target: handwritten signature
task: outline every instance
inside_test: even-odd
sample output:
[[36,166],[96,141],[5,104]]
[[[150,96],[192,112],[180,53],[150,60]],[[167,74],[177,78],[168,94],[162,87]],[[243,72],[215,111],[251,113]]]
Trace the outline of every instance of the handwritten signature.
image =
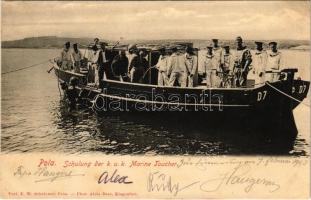
[[106,171],[104,171],[100,176],[98,180],[98,184],[102,184],[101,183],[105,184],[110,183],[127,184],[132,184],[133,182],[127,179],[130,177],[126,176],[123,176],[118,174],[118,170],[116,168],[110,177],[109,173]]
[[147,180],[147,192],[168,192],[176,196],[180,192],[191,187],[197,185],[200,191],[207,192],[215,192],[226,186],[239,185],[242,187],[245,193],[249,193],[250,191],[255,190],[256,186],[260,187],[264,187],[271,193],[277,191],[282,187],[278,183],[270,179],[265,178],[261,177],[261,178],[251,176],[251,167],[248,165],[238,165],[238,166],[229,171],[214,178],[205,180],[198,180],[190,183],[185,185],[181,187],[179,182],[173,182],[173,178],[169,175],[162,173],[158,171],[149,173]]
[[148,192],[157,191],[157,192],[162,191],[167,191],[175,196],[181,191],[191,187],[192,186],[200,182],[198,181],[196,181],[186,185],[182,187],[180,187],[180,183],[177,183],[173,184],[172,181],[172,177],[163,173],[160,173],[158,170],[157,172],[153,172],[149,174],[147,182],[147,190]]
[[38,179],[35,180],[36,184],[38,182],[54,182],[54,181],[66,178],[70,178],[76,176],[83,176],[86,174],[82,174],[74,173],[71,169],[70,171],[64,170],[58,171],[54,171],[50,170],[46,167],[40,167],[34,171],[31,171],[27,169],[22,165],[20,165],[15,171],[13,174],[15,176],[21,178],[25,177],[34,176],[38,178]]

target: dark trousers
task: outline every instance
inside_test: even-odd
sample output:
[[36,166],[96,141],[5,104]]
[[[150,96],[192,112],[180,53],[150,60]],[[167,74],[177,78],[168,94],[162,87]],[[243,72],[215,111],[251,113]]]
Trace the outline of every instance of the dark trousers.
[[108,61],[108,63],[105,63],[99,66],[98,71],[99,85],[100,89],[102,86],[102,82],[104,81],[102,81],[104,76],[104,72],[106,74],[106,78],[108,79],[112,79],[113,75],[112,77],[112,72],[110,66],[111,65]]
[[104,74],[104,67],[103,66],[99,66],[98,73],[99,86],[101,89],[103,80]]

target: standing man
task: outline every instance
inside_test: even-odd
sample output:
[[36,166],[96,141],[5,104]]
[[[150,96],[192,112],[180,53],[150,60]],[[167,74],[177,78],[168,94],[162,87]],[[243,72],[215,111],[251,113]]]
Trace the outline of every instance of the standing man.
[[96,47],[99,43],[99,38],[95,38],[94,41],[94,45],[96,45]]
[[118,55],[115,56],[113,60],[111,65],[113,77],[118,80],[123,81],[123,76],[124,78],[127,74],[128,64],[129,62],[127,57],[126,56],[125,50],[120,50]]
[[223,63],[222,64],[223,59],[222,61],[223,50],[218,44],[218,39],[212,39],[213,46],[212,53],[215,58],[215,62],[217,63],[217,70],[220,70]]
[[218,66],[218,62],[217,58],[213,55],[213,47],[209,46],[207,48],[207,53],[204,59],[203,66],[203,68],[206,74],[206,84],[208,88],[215,88],[216,86],[216,75]]
[[131,79],[131,82],[136,83],[142,83],[143,81],[142,79],[145,71],[148,66],[148,63],[146,59],[144,58],[145,54],[143,50],[138,51],[137,47],[135,46],[128,50],[131,52],[132,58],[129,68],[130,75]]
[[106,49],[107,43],[103,42],[100,42],[100,47],[98,59],[97,64],[98,62],[98,71],[99,85],[100,89],[102,85],[102,81],[105,73],[107,79],[112,79],[113,75],[112,77],[111,66],[111,57],[110,59],[111,53]]
[[[223,79],[228,79],[228,76],[233,74],[234,62],[234,58],[231,52],[230,51],[230,46],[224,46],[224,51],[222,59],[222,65]],[[230,85],[233,86],[233,83],[231,79],[230,81]]]
[[182,87],[186,87],[187,85],[187,76],[191,74],[190,73],[187,68],[186,65],[186,60],[184,55],[180,55],[176,52],[178,51],[177,47],[173,47],[172,50],[172,54],[169,59],[168,70],[168,76],[170,76],[169,82],[169,86],[174,86],[175,81],[177,80],[178,84]]
[[164,86],[168,85],[169,81],[167,74],[168,58],[166,55],[165,47],[163,47],[159,49],[160,56],[156,65],[156,67],[158,70],[158,86]]
[[139,63],[141,70],[142,68],[143,75],[140,77],[139,82],[142,83],[148,83],[149,77],[147,76],[147,72],[149,65],[149,61],[148,63],[147,57],[148,53],[146,49],[140,49],[139,52]]
[[96,80],[97,77],[96,74],[98,67],[98,58],[99,54],[97,53],[99,53],[98,49],[96,45],[94,45],[93,44],[92,49],[89,60],[89,65],[88,82],[90,83],[94,83],[98,82]]
[[232,53],[230,51],[230,46],[226,46],[222,47],[224,48],[223,60],[222,63],[223,63],[222,67],[222,71],[225,73],[232,73],[234,65],[234,59]]
[[253,67],[252,71],[255,78],[255,84],[257,84],[264,83],[265,81],[265,75],[264,75],[267,62],[267,53],[263,48],[263,43],[261,42],[256,41],[255,43],[256,45],[256,50],[253,57]]
[[130,54],[129,63],[130,63],[129,66],[129,70],[128,70],[130,75],[130,79],[132,83],[138,83],[139,79],[138,81],[136,77],[137,72],[136,68],[137,70],[139,67],[139,65],[138,50],[136,46],[137,45],[129,45],[128,50]]
[[273,72],[266,75],[266,80],[272,82],[277,81],[279,78],[279,74],[278,74],[280,70],[281,66],[281,52],[278,51],[277,46],[277,42],[270,42],[269,45],[271,50],[268,55],[267,63],[267,67],[266,71]]
[[82,53],[81,52],[78,48],[78,44],[76,43],[74,44],[73,45],[73,51],[71,55],[71,59],[74,67],[74,71],[75,73],[79,73],[80,71],[82,57]]
[[60,56],[61,64],[61,69],[66,70],[71,70],[72,66],[70,51],[70,42],[66,42],[64,45],[64,49],[62,51]]
[[236,50],[234,58],[234,65],[235,81],[235,85],[238,87],[244,87],[246,86],[247,76],[249,71],[249,67],[252,62],[252,58],[250,50],[245,46],[243,44],[243,40],[239,35],[236,39]]
[[[216,65],[217,71],[220,71],[222,69],[223,61],[222,59],[223,55],[223,50],[218,44],[219,40],[217,39],[212,39],[212,43],[213,49],[212,48],[213,53],[212,53],[214,57],[215,61],[214,61]],[[217,75],[216,73],[216,77],[215,81],[218,82],[220,82],[220,77],[217,76]]]
[[188,46],[186,49],[185,58],[186,56],[186,64],[187,68],[190,73],[190,75],[188,75],[188,87],[193,87],[197,85],[198,81],[198,60],[196,55],[194,54],[193,49],[192,47]]

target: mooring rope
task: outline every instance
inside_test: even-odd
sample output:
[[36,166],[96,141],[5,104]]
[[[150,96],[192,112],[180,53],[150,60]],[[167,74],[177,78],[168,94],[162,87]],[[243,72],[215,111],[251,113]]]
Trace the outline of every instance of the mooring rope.
[[273,89],[287,97],[294,100],[307,106],[310,107],[310,105],[305,103],[302,101],[298,99],[297,99],[294,97],[280,90],[272,85],[268,82],[264,83],[266,84],[272,88]]
[[1,73],[1,75],[7,74],[19,71],[30,68],[38,66],[47,62],[51,61],[53,59],[47,59],[49,60],[44,60],[46,61],[42,62],[35,64],[25,67],[13,70],[6,72]]

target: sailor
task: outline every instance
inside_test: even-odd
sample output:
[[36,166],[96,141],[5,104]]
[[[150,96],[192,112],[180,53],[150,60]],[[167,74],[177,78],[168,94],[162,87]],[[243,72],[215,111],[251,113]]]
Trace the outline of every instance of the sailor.
[[149,63],[147,59],[147,50],[145,49],[140,49],[139,52],[139,59],[140,67],[143,71],[143,76],[141,77],[139,82],[142,83],[147,83],[149,79],[148,75],[147,77],[146,74],[147,76],[147,72],[149,64]]
[[135,80],[134,79],[135,68],[138,68],[138,63],[139,65],[138,58],[138,50],[135,44],[132,44],[128,46],[128,50],[130,55],[129,58],[129,65],[128,70],[131,82],[137,81]]
[[120,50],[118,55],[115,56],[113,60],[111,65],[113,77],[118,80],[123,81],[123,78],[126,77],[128,69],[128,65],[129,61],[127,57],[126,56],[125,50]]
[[161,47],[159,50],[160,56],[156,65],[156,67],[158,70],[158,85],[161,86],[167,86],[169,83],[169,79],[167,75],[168,57],[166,56],[166,52],[165,47]]
[[190,73],[187,68],[186,65],[186,60],[184,55],[180,55],[178,54],[178,50],[176,46],[175,46],[173,47],[172,48],[172,54],[169,58],[168,67],[168,76],[170,76],[169,82],[169,86],[174,86],[176,80],[181,87],[186,87],[187,85],[187,75],[190,75]]
[[203,68],[206,74],[206,84],[208,88],[215,88],[216,86],[216,77],[218,66],[219,68],[218,58],[216,58],[213,54],[213,47],[209,46],[207,48],[207,53],[204,59],[203,64]]
[[217,70],[219,71],[221,68],[222,63],[223,65],[222,60],[223,49],[218,45],[218,39],[212,39],[213,47],[212,52],[213,50],[213,54],[216,64],[217,62]]
[[243,40],[239,35],[236,39],[236,51],[234,57],[234,68],[235,82],[235,86],[239,87],[241,86],[245,87],[246,86],[247,76],[249,71],[249,67],[252,62],[252,58],[250,50],[245,46],[243,44]]
[[69,52],[70,48],[70,42],[66,42],[64,45],[64,48],[61,53],[60,58],[61,64],[61,68],[64,70],[71,70],[72,66],[70,51]]
[[148,62],[144,57],[146,56],[144,50],[142,50],[138,51],[138,50],[135,45],[135,47],[131,48],[130,51],[132,55],[132,59],[129,68],[131,80],[131,82],[136,83],[142,83],[144,74],[145,71],[148,66]]
[[266,81],[268,81],[273,82],[278,80],[279,78],[279,73],[281,65],[281,52],[278,51],[276,42],[270,42],[269,45],[271,50],[268,54],[266,72],[270,72],[268,73],[266,73]]
[[76,43],[74,44],[73,45],[73,52],[71,54],[71,59],[73,64],[74,70],[75,73],[79,73],[80,71],[82,57],[82,53],[81,52],[78,48],[78,44]]
[[134,57],[138,55],[138,50],[136,44],[131,44],[128,46],[128,50],[129,56],[128,54],[129,62],[131,62],[132,57]]
[[253,59],[253,64],[252,62],[253,67],[251,71],[255,79],[255,84],[260,84],[265,82],[265,74],[264,76],[267,60],[267,53],[263,48],[263,43],[258,41],[255,41],[256,47],[255,54],[254,52]]
[[[223,46],[224,50],[222,58],[222,63],[223,63],[222,65],[223,79],[226,79],[228,78],[228,76],[233,74],[234,60],[234,58],[231,52],[230,51],[230,46]],[[234,83],[230,82],[231,85]],[[223,81],[225,80],[221,80]]]
[[104,42],[100,42],[100,49],[98,54],[98,58],[97,62],[98,66],[98,72],[99,86],[101,89],[102,83],[102,81],[105,73],[107,79],[112,79],[111,64],[111,52],[109,52],[106,48],[106,47],[108,44]]
[[99,53],[98,49],[96,45],[93,45],[92,48],[91,55],[90,53],[89,68],[88,79],[88,83],[96,83],[97,81],[97,76],[96,76],[98,68],[98,65],[97,65]]
[[222,59],[223,59],[222,63],[223,63],[222,67],[222,71],[226,73],[226,72],[228,73],[232,73],[234,64],[234,59],[232,53],[230,51],[230,46],[224,46],[224,51]]
[[94,45],[96,45],[96,47],[99,43],[99,38],[94,38]]
[[198,83],[198,60],[196,55],[194,54],[193,49],[191,46],[187,46],[185,55],[186,59],[187,68],[190,73],[188,76],[188,87],[193,87],[197,85]]

